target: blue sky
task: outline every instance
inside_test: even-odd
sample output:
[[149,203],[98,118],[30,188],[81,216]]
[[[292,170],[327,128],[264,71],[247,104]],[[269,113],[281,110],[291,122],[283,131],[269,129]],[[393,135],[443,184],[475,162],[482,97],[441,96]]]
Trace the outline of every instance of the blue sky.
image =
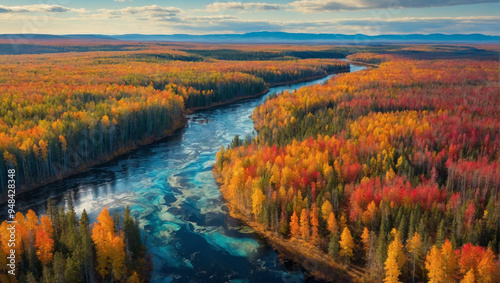
[[496,0],[311,0],[281,1],[277,0],[237,1],[192,0],[176,1],[142,0],[47,0],[0,0],[0,33],[101,34],[125,34],[130,33],[153,34],[170,34],[183,33],[192,34],[243,33],[257,31],[275,31],[321,33],[364,34],[375,35],[379,34],[438,33],[452,34],[457,33],[479,33],[493,35],[500,35],[500,3]]

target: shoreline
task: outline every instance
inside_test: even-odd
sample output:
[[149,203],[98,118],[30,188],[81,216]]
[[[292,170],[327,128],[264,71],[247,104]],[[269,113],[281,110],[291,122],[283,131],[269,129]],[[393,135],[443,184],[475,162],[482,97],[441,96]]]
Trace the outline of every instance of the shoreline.
[[291,81],[276,83],[272,83],[268,84],[266,89],[263,91],[255,94],[244,96],[236,97],[232,99],[225,101],[212,104],[208,106],[190,108],[186,110],[188,115],[194,113],[198,111],[209,109],[221,106],[230,104],[249,99],[260,97],[266,95],[271,90],[269,89],[273,87],[289,85],[313,81],[319,79],[328,77],[328,76],[336,74],[348,73],[350,72],[330,72],[325,75],[321,75],[305,77],[303,79],[299,79]]
[[379,65],[371,63],[367,63],[358,61],[354,61],[347,59],[346,58],[346,62],[348,62],[350,64],[356,65],[360,65],[373,68],[378,68],[379,66]]
[[279,256],[290,260],[302,267],[310,277],[322,280],[326,282],[360,282],[362,277],[356,276],[346,268],[346,266],[340,264],[331,258],[317,247],[301,239],[286,239],[277,233],[267,229],[261,224],[256,221],[249,218],[238,211],[235,211],[228,206],[230,216],[241,221],[246,225],[250,227],[271,246],[274,250],[278,252]]
[[[217,103],[202,107],[190,108],[185,110],[185,114],[181,121],[173,128],[166,131],[164,135],[151,139],[147,139],[139,142],[133,146],[119,150],[117,152],[103,158],[90,163],[83,168],[75,170],[65,174],[60,175],[45,182],[27,187],[19,188],[15,197],[25,194],[38,188],[52,184],[59,181],[88,171],[94,167],[104,164],[131,152],[143,146],[146,146],[172,136],[176,131],[185,127],[188,123],[187,115],[200,111],[234,103],[248,99],[260,97],[268,93],[270,88],[273,87],[293,84],[310,81],[326,77],[333,74],[339,74],[344,72],[337,73],[333,72],[325,75],[312,76],[297,80],[279,83],[268,84],[267,88],[262,92],[250,95],[234,98],[223,102]],[[8,198],[0,197],[0,204],[7,203]]]
[[[62,180],[79,174],[84,173],[97,166],[102,165],[113,160],[131,152],[143,146],[149,145],[171,136],[178,130],[186,126],[188,122],[187,117],[182,117],[184,118],[171,129],[165,131],[165,134],[159,137],[151,139],[146,139],[138,142],[136,145],[118,150],[117,152],[103,158],[96,160],[92,162],[88,165],[81,169],[77,169],[73,171],[54,178],[40,184],[33,185],[32,187],[26,187],[20,188],[17,192],[16,197],[24,194],[44,186],[47,186]],[[0,204],[6,203],[8,199],[0,198]]]

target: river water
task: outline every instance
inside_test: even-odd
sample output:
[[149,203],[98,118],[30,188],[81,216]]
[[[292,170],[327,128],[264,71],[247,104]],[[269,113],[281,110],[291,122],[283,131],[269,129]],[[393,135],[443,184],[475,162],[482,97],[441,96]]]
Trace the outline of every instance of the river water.
[[[230,217],[211,171],[217,150],[231,142],[235,135],[254,135],[253,122],[250,117],[254,108],[266,100],[266,96],[197,112],[188,116],[188,125],[162,141],[143,147],[103,165],[92,168],[86,172],[43,187],[18,197],[16,208],[23,213],[32,208],[37,214],[44,213],[47,199],[52,197],[57,205],[67,205],[71,201],[78,215],[85,209],[93,221],[102,208],[107,206],[111,213],[117,211],[122,212],[128,204],[133,216],[137,218],[146,240],[148,251],[152,254],[154,265],[152,282],[304,282],[307,277],[299,266],[293,263],[279,260],[278,254],[249,227]],[[333,76],[308,82],[271,88],[269,93],[277,93],[324,82]],[[351,72],[365,68],[361,66],[351,65]]]

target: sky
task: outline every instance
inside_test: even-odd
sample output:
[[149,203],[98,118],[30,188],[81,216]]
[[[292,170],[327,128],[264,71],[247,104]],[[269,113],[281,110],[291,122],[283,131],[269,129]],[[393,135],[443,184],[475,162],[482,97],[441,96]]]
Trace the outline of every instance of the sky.
[[496,0],[303,0],[288,1],[272,0],[251,1],[191,0],[164,1],[156,0],[14,0],[0,0],[0,34],[26,33],[45,34],[105,34],[110,35],[138,33],[143,34],[207,34],[242,33],[264,31],[377,35],[382,34],[440,33],[449,34],[462,34],[479,33],[489,35],[500,35],[500,2]]

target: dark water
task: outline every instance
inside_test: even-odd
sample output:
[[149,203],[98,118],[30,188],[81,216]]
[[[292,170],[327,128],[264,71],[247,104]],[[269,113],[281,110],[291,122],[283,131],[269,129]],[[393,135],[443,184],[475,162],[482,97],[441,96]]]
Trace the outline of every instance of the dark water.
[[[123,211],[128,204],[147,238],[146,245],[154,260],[153,282],[303,282],[306,278],[301,268],[291,262],[281,262],[275,252],[247,226],[229,216],[211,171],[217,150],[231,142],[235,135],[253,135],[253,123],[250,117],[255,107],[264,102],[265,96],[195,113],[189,116],[189,125],[162,141],[142,148],[115,160],[73,177],[68,178],[20,196],[17,202],[17,210],[24,212],[32,208],[37,214],[44,213],[47,198],[53,198],[57,204],[66,205],[72,202],[78,215],[85,209],[93,220],[105,205],[112,211]],[[331,76],[310,82],[272,88],[270,93],[296,89],[304,86],[325,82]],[[351,65],[351,72],[365,68]]]

